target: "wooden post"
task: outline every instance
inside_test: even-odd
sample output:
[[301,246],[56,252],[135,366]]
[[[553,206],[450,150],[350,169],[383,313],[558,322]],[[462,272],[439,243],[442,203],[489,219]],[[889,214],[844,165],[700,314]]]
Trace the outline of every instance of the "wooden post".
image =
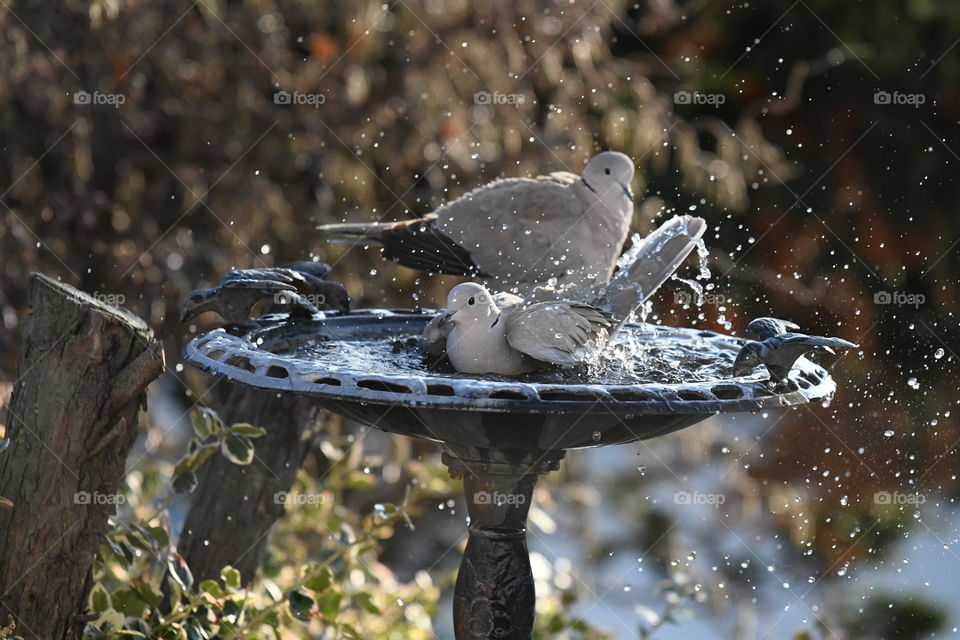
[[12,509],[0,509],[0,620],[14,615],[18,633],[25,637],[55,640],[80,637],[93,559],[107,529],[107,518],[115,512],[116,492],[125,475],[125,460],[135,439],[138,415],[145,402],[145,388],[163,372],[163,350],[143,321],[123,310],[109,306],[71,287],[39,274],[31,274],[28,300],[32,310],[25,322],[18,374],[4,417],[10,447],[0,455],[0,494],[13,502]]
[[226,424],[247,422],[264,428],[267,433],[254,441],[256,459],[248,466],[236,465],[220,455],[212,456],[201,470],[177,547],[190,568],[195,580],[218,579],[223,566],[231,565],[239,570],[244,581],[249,582],[264,559],[270,530],[284,514],[284,503],[276,498],[278,492],[288,492],[311,447],[311,442],[316,432],[320,411],[311,399],[233,385],[219,414]]

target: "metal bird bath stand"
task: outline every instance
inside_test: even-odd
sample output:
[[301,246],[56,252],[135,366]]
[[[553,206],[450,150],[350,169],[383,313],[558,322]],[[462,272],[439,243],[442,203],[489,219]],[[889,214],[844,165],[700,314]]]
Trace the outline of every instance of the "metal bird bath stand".
[[[371,310],[330,317],[294,318],[282,314],[257,318],[255,329],[239,336],[220,329],[199,336],[187,345],[185,359],[198,368],[254,388],[312,396],[327,409],[385,431],[441,442],[444,462],[454,476],[463,479],[470,521],[469,537],[456,582],[454,605],[456,640],[506,639],[527,640],[532,636],[535,600],[534,585],[526,542],[526,521],[538,475],[557,469],[567,449],[618,444],[656,437],[693,425],[716,413],[755,411],[805,403],[832,395],[836,386],[824,369],[803,357],[796,362],[787,384],[771,389],[762,370],[734,379],[674,384],[553,384],[481,379],[424,370],[406,375],[385,375],[363,370],[346,355],[338,366],[312,361],[302,347],[319,342],[329,347],[361,341],[389,341],[398,336],[419,335],[433,312]],[[647,325],[629,325],[641,339],[685,346],[710,357],[724,357],[732,361],[744,340],[712,332]]]

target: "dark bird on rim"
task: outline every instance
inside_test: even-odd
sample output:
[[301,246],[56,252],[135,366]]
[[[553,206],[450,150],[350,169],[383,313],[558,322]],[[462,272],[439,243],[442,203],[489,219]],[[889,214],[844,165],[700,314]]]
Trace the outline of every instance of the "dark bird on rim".
[[207,311],[216,312],[229,325],[247,325],[251,310],[256,303],[266,298],[273,298],[266,308],[267,312],[285,311],[292,314],[311,315],[323,309],[334,309],[347,314],[350,309],[350,299],[342,284],[325,280],[331,269],[328,264],[308,261],[300,261],[280,267],[257,269],[232,270],[225,274],[217,287],[193,291],[184,298],[181,313],[181,322],[186,322]]
[[739,351],[733,367],[733,376],[738,377],[749,375],[758,365],[765,365],[770,376],[770,382],[779,384],[786,380],[795,362],[803,355],[816,351],[835,353],[834,349],[847,349],[858,348],[858,345],[839,338],[831,337],[811,336],[799,333],[788,332],[784,329],[798,329],[798,325],[773,318],[759,318],[749,324],[747,328],[760,337],[761,341],[747,341]]

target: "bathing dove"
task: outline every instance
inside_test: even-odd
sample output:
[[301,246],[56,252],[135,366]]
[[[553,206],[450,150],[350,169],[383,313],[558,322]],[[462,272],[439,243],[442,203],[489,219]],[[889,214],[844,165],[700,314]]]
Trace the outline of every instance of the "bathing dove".
[[790,321],[767,317],[761,317],[753,320],[747,325],[747,329],[757,336],[758,340],[763,340],[795,330],[799,330],[800,326]]
[[760,336],[769,335],[761,341],[747,341],[741,348],[736,358],[733,368],[733,376],[738,377],[751,373],[755,367],[762,364],[767,368],[772,383],[780,384],[785,381],[795,362],[806,353],[814,351],[824,351],[835,354],[834,349],[857,349],[858,345],[839,338],[814,336],[797,333],[781,332],[770,335],[770,331],[778,331],[783,328],[798,328],[796,324],[771,318],[761,318],[751,322],[747,327]]
[[626,154],[608,151],[597,154],[586,166],[582,176],[563,171],[535,178],[499,179],[446,204],[422,218],[390,223],[333,224],[317,227],[321,232],[343,239],[357,236],[372,244],[382,245],[384,257],[421,271],[479,277],[495,288],[525,294],[529,288],[555,280],[559,284],[589,285],[608,282],[628,234],[633,214],[633,196],[630,187],[635,165]]
[[320,307],[337,309],[343,313],[349,312],[350,306],[349,295],[340,283],[325,281],[331,267],[323,263],[306,261],[300,261],[281,267],[254,269],[233,270],[224,275],[217,287],[193,291],[184,298],[181,315],[181,322],[186,322],[207,311],[215,311],[230,325],[242,325],[247,324],[251,309],[261,299],[274,297],[268,311],[283,310],[293,313],[310,314],[316,313]]
[[[609,284],[599,285],[586,289],[570,286],[563,288],[537,287],[530,292],[527,302],[540,302],[570,298],[589,303],[610,313],[615,325],[608,332],[608,338],[612,338],[629,319],[632,313],[668,279],[697,244],[706,229],[706,222],[701,218],[684,215],[672,218],[642,240],[637,236],[631,249],[621,258],[619,267]],[[453,326],[445,321],[449,312],[440,311],[427,326],[423,334],[426,354],[430,360],[438,360],[445,354],[447,338]],[[525,300],[509,293],[496,293],[493,299],[501,310]]]
[[510,376],[528,372],[550,365],[571,365],[577,363],[575,353],[591,339],[600,339],[611,323],[608,315],[599,309],[582,303],[567,301],[553,301],[528,304],[523,302],[501,309],[486,288],[474,283],[463,283],[450,290],[448,297],[448,314],[446,322],[453,325],[446,343],[446,352],[451,364],[458,372],[472,374],[496,374]]

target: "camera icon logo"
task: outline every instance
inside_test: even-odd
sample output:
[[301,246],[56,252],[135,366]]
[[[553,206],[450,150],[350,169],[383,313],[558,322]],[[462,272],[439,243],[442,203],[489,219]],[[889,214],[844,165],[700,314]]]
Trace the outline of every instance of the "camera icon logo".
[[688,305],[693,302],[693,298],[691,292],[682,291],[678,291],[674,293],[674,303],[682,305]]
[[874,103],[880,105],[886,105],[891,104],[892,100],[892,96],[890,92],[885,91],[881,90],[874,93]]
[[91,103],[91,94],[86,91],[80,90],[74,94],[73,99],[74,104],[79,105],[87,105]]
[[488,105],[492,103],[492,94],[486,91],[479,91],[474,94],[474,103],[478,105]]
[[285,504],[288,500],[288,493],[284,491],[279,491],[274,494],[274,503],[280,505]]
[[692,100],[692,96],[690,92],[686,91],[676,91],[673,96],[674,103],[680,105],[691,104]]
[[284,90],[280,90],[275,92],[273,98],[274,104],[281,105],[290,105],[292,102],[292,96],[289,91]]
[[674,494],[674,503],[680,505],[684,505],[691,504],[692,500],[692,497],[690,493],[686,491],[679,491]]
[[874,303],[884,305],[891,304],[892,300],[892,296],[890,292],[883,291],[875,293],[874,298]]
[[479,491],[474,494],[474,503],[479,505],[488,504],[492,504],[491,494],[486,491]]
[[87,505],[91,504],[91,496],[90,492],[84,491],[79,491],[74,494],[74,503],[80,505]]

